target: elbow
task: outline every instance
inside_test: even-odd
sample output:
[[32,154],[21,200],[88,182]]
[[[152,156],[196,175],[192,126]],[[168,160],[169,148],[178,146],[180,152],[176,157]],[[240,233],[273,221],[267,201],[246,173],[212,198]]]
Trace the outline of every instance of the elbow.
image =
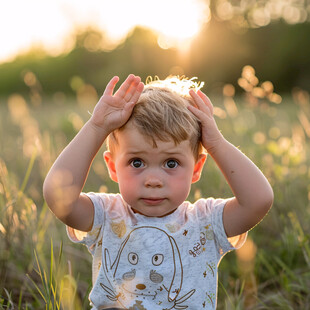
[[[251,203],[247,205],[247,209],[256,217],[255,221],[261,221],[271,209],[274,199],[274,194],[272,189],[270,185],[268,183],[268,186],[263,189],[258,190],[254,193],[253,194],[252,198]],[[246,206],[246,204],[243,205]]]
[[60,200],[59,197],[61,196],[59,187],[55,186],[56,184],[51,179],[47,177],[44,182],[43,185],[43,197],[47,205],[52,212],[58,217],[57,215],[57,211],[59,208],[59,206],[58,208]]
[[55,194],[55,190],[52,187],[48,179],[45,179],[44,183],[43,184],[43,197],[48,207],[53,211],[54,207],[53,207],[55,203],[53,196],[53,191]]
[[47,180],[45,179],[44,181],[42,191],[43,189],[43,197],[46,203],[49,205],[48,203],[49,197],[49,192],[50,192]]
[[271,186],[269,186],[269,190],[267,194],[266,192],[266,202],[265,202],[268,209],[268,211],[271,207],[274,201],[274,194],[273,190]]
[[50,178],[46,178],[43,184],[43,197],[46,203],[49,208],[57,218],[66,224],[75,207],[79,194],[75,187],[71,186],[60,186]]
[[268,189],[268,190],[265,191],[263,195],[262,194],[259,200],[258,198],[258,208],[262,214],[262,218],[263,217],[268,213],[272,206],[274,199],[274,194],[272,189],[270,185]]

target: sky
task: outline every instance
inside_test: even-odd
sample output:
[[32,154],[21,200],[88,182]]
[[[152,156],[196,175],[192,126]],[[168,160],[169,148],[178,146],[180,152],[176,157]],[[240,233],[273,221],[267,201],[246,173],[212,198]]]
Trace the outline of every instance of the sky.
[[21,0],[0,0],[0,62],[8,61],[14,58],[18,53],[29,50],[30,46],[42,46],[52,54],[57,54],[73,47],[69,36],[77,30],[89,26],[104,30],[112,42],[118,42],[134,27],[138,25],[150,28],[159,34],[159,44],[171,46],[190,40],[198,33],[204,23],[209,22],[210,12],[205,0],[108,0]]

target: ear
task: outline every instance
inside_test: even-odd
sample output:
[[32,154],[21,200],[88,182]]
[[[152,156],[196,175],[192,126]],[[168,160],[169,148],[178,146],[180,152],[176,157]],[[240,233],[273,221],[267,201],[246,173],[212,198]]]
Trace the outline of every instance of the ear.
[[106,163],[108,169],[109,175],[112,180],[116,182],[118,182],[118,180],[115,167],[115,163],[112,156],[111,152],[107,151],[105,152],[104,153],[104,159]]
[[207,156],[208,155],[203,153],[199,155],[198,159],[195,164],[193,172],[192,180],[192,184],[193,183],[197,182],[200,178],[203,167],[207,157]]

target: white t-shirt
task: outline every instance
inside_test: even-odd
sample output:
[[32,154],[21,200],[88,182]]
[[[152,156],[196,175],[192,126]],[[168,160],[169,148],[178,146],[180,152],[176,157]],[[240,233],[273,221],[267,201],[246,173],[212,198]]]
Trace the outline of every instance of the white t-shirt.
[[219,263],[224,254],[231,250],[241,247],[246,239],[246,233],[232,238],[227,238],[224,230],[222,217],[223,209],[227,200],[210,198],[199,200],[193,204],[185,202],[175,211],[171,214],[160,218],[144,216],[133,212],[131,208],[122,198],[121,194],[88,193],[93,203],[95,212],[93,227],[89,233],[83,233],[67,226],[67,232],[72,241],[85,244],[88,248],[93,257],[92,273],[93,287],[89,297],[94,310],[111,308],[126,309],[146,309],[151,310],[162,309],[215,309],[217,296],[217,272]]

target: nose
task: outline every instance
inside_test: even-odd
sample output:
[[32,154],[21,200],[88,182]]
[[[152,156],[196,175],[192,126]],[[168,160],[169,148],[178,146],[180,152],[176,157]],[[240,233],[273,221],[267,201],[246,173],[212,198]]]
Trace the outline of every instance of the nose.
[[163,185],[163,183],[159,176],[155,174],[149,174],[145,179],[145,186],[149,188],[161,188]]

